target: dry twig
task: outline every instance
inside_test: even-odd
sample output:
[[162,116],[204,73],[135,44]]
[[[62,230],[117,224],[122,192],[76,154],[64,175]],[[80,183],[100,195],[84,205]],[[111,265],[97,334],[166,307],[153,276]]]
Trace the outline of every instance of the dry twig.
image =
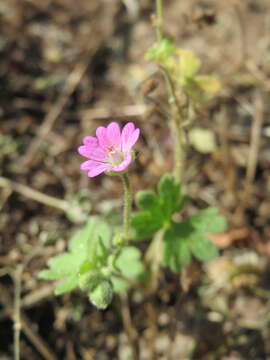
[[260,141],[261,131],[263,123],[264,113],[264,108],[263,97],[262,93],[258,91],[255,96],[255,112],[251,128],[250,145],[249,154],[247,162],[246,174],[243,193],[242,192],[240,201],[238,207],[236,211],[236,218],[241,219],[248,203],[249,203],[250,197],[252,193],[253,184],[255,176],[258,160]]
[[5,309],[5,313],[9,315],[12,319],[14,323],[14,356],[15,360],[20,360],[20,334],[22,329],[24,333],[36,348],[38,352],[42,355],[44,359],[49,360],[56,360],[57,358],[50,348],[48,346],[39,336],[35,331],[31,323],[21,309],[21,281],[23,272],[25,268],[29,262],[36,254],[41,248],[37,248],[37,249],[31,252],[25,259],[22,264],[17,265],[15,271],[8,271],[9,275],[13,278],[14,284],[14,308],[12,308],[12,300],[5,287],[0,284],[0,292],[1,296],[0,300],[3,305]]
[[0,176],[0,187],[8,187],[12,189],[13,191],[17,192],[26,197],[44,204],[50,206],[57,208],[63,211],[65,211],[68,209],[68,205],[67,201],[56,198],[45,194],[36,190],[35,190],[28,186],[19,183]]

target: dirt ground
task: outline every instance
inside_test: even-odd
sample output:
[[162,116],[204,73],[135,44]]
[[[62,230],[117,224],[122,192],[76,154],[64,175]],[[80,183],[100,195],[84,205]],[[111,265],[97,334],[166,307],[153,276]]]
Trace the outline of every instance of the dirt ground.
[[[154,293],[143,287],[129,291],[128,298],[116,298],[106,311],[97,311],[79,291],[60,297],[53,297],[53,283],[37,280],[37,273],[44,268],[49,257],[63,252],[71,233],[80,228],[89,212],[112,218],[121,214],[121,183],[113,177],[101,176],[90,180],[79,169],[81,159],[76,150],[83,136],[92,134],[97,126],[115,120],[122,125],[127,121],[133,121],[141,128],[142,136],[137,148],[137,160],[132,170],[132,182],[135,190],[154,187],[160,176],[172,167],[172,143],[166,123],[142,94],[141,83],[154,72],[153,65],[143,57],[155,40],[155,33],[150,20],[154,7],[154,0],[41,0],[0,0],[0,273],[0,360],[13,359],[13,321],[18,315],[14,309],[21,308],[21,359],[30,360],[46,359],[85,360],[130,359],[131,343],[138,349],[142,360],[263,360],[270,359],[270,241],[270,146],[270,5],[269,0],[165,0],[165,29],[179,47],[193,50],[202,60],[204,73],[216,73],[222,84],[221,92],[204,106],[196,124],[213,131],[219,150],[208,155],[189,149],[185,177],[186,187],[192,199],[191,211],[214,204],[229,221],[228,232],[216,235],[213,239],[221,251],[220,257],[206,264],[194,263],[179,276],[166,271],[161,272],[158,288]],[[157,101],[162,101],[162,94],[157,94]],[[67,203],[70,211],[66,214]]]

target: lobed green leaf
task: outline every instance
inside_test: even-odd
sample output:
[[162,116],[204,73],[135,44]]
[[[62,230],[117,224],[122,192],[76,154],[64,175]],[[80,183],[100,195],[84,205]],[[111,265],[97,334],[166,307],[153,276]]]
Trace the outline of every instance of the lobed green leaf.
[[165,174],[161,179],[158,185],[158,192],[159,196],[164,219],[165,220],[170,220],[172,215],[177,211],[180,209],[181,196],[180,195],[180,184],[176,182],[175,181],[172,175],[168,174]]
[[163,248],[164,253],[163,256],[163,264],[169,267],[172,271],[177,272],[181,270],[185,266],[187,266],[190,262],[191,255],[186,236],[184,236],[187,230],[185,224],[181,223],[173,223],[173,225],[165,232],[163,242],[164,247]]
[[221,215],[218,213],[218,209],[214,207],[210,207],[208,208],[200,211],[195,215],[192,216],[187,220],[189,223],[191,225],[202,233],[213,233],[220,232],[225,230],[227,226],[227,222],[225,218]]
[[65,278],[65,280],[58,285],[55,290],[56,294],[61,294],[69,291],[78,286],[78,282],[79,276],[90,270],[97,270],[106,263],[109,254],[111,235],[110,229],[106,223],[95,217],[91,217],[84,228],[73,236],[68,246],[68,251],[52,258],[48,261],[48,269],[41,271],[37,276],[42,279],[55,280]]
[[213,259],[218,256],[218,251],[216,247],[211,240],[206,237],[199,234],[196,234],[192,240],[189,245],[192,253],[198,260],[204,261],[208,261]]
[[139,191],[136,196],[136,203],[141,212],[134,214],[132,218],[132,224],[136,233],[135,239],[141,239],[149,237],[163,227],[168,227],[169,224],[174,213],[182,210],[188,201],[188,196],[181,196],[180,192],[181,188],[180,184],[175,181],[172,175],[166,173],[160,180],[158,187],[158,194],[147,190]]
[[146,190],[140,190],[136,195],[136,204],[139,209],[145,211],[155,211],[160,208],[159,199],[157,195],[152,191]]
[[207,237],[207,233],[219,232],[225,230],[226,226],[226,221],[223,216],[219,215],[216,208],[211,207],[201,211],[197,214],[188,218],[185,221],[177,223],[173,221],[170,226],[166,231],[163,240],[164,249],[163,258],[163,263],[173,271],[177,272],[190,263],[191,255],[202,261],[207,261],[213,259],[218,255],[218,251],[212,241]]
[[155,60],[158,64],[162,64],[175,52],[177,48],[174,45],[172,39],[168,38],[163,38],[160,42],[156,44],[148,50],[145,56],[146,60]]
[[65,293],[70,292],[75,289],[78,285],[77,281],[77,277],[76,274],[74,275],[72,275],[63,280],[62,282],[57,285],[54,291],[54,293],[56,296],[61,295]]
[[156,216],[153,214],[149,212],[140,212],[132,215],[132,219],[131,223],[135,230],[135,240],[145,239],[153,234],[161,228],[163,224],[163,218]]
[[144,269],[143,264],[141,260],[141,252],[135,247],[129,246],[122,249],[116,261],[116,267],[119,272],[123,275],[123,278],[115,276],[113,276],[112,280],[115,293],[121,293],[127,289],[131,285],[126,279],[130,278],[131,280],[135,280],[139,275],[143,273]]

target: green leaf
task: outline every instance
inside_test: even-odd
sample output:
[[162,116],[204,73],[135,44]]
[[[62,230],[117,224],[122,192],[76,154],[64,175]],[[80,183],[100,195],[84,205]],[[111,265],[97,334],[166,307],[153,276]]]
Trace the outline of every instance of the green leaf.
[[125,292],[126,291],[127,291],[130,286],[130,283],[127,281],[121,278],[114,276],[113,275],[112,279],[113,289],[116,294],[120,294]]
[[142,239],[146,238],[150,236],[161,228],[163,224],[163,218],[160,218],[149,212],[140,212],[132,215],[132,225],[134,228],[136,233],[135,236],[135,240]]
[[[135,279],[143,272],[144,268],[140,258],[141,258],[141,252],[135,247],[129,246],[122,249],[116,261],[116,267],[120,272],[123,276],[125,278]],[[120,293],[126,290],[130,285],[130,283],[121,277],[113,276],[112,280],[115,292]]]
[[198,230],[202,233],[214,233],[221,232],[225,230],[227,226],[227,222],[226,220],[222,215],[218,214],[218,209],[214,207],[210,207],[206,209],[198,212],[197,214],[192,216],[187,220],[194,228]]
[[47,270],[43,270],[39,272],[37,276],[39,279],[50,280],[56,280],[60,278],[63,276],[58,277],[60,276],[59,275],[58,273],[53,271],[50,269],[45,269]]
[[52,258],[48,262],[49,269],[44,270],[39,273],[38,277],[43,279],[54,280],[63,278],[67,278],[57,286],[55,291],[57,295],[67,292],[78,286],[77,282],[79,278],[89,271],[98,270],[106,264],[109,254],[111,234],[110,229],[106,223],[95,217],[92,217],[83,229],[73,236],[68,246],[68,251],[62,254]]
[[165,232],[163,240],[164,249],[163,260],[163,264],[169,267],[172,271],[176,272],[180,271],[183,267],[188,265],[190,262],[190,251],[188,241],[189,234],[191,229],[184,223],[173,223],[171,227]]
[[164,265],[169,266],[171,270],[176,272],[179,271],[190,262],[191,254],[201,261],[207,261],[213,259],[218,255],[218,251],[212,241],[207,237],[207,233],[219,232],[225,230],[226,226],[226,220],[220,215],[218,213],[216,208],[211,207],[201,211],[197,214],[188,218],[182,222],[172,222],[170,226],[165,232],[163,240],[164,249],[163,256],[163,261]]
[[[69,253],[64,253],[62,254],[52,258],[48,261],[49,270],[46,270],[50,273],[47,273],[50,279],[59,279],[61,278],[77,272],[78,271],[81,264],[81,258]],[[42,273],[38,276],[40,277]],[[44,272],[43,274],[43,279],[44,277]]]
[[213,259],[218,256],[218,251],[214,244],[213,244],[211,240],[206,237],[197,235],[197,237],[195,236],[193,240],[190,243],[190,248],[192,252],[193,255],[198,259],[202,261],[208,261]]
[[146,60],[154,60],[159,64],[161,64],[166,61],[166,59],[170,57],[176,50],[176,48],[173,43],[172,39],[168,38],[163,38],[160,42],[156,44],[148,50],[145,56]]
[[182,210],[188,201],[188,196],[181,196],[180,191],[180,184],[175,181],[172,175],[166,173],[161,179],[158,185],[158,193],[156,194],[150,191],[139,191],[136,196],[136,203],[141,212],[134,214],[132,218],[132,225],[136,231],[135,240],[149,237],[163,227],[166,227],[170,224],[172,216],[175,212]]
[[153,192],[152,191],[144,190],[140,190],[136,195],[136,203],[137,207],[141,210],[148,211],[154,211],[160,207],[159,200],[158,196]]
[[182,195],[179,199],[177,207],[177,211],[180,211],[178,212],[182,211],[187,204],[190,200],[189,196],[185,195]]
[[71,239],[68,245],[68,250],[73,253],[86,255],[87,251],[88,241],[91,235],[92,229],[93,231],[94,222],[90,219],[84,228],[76,233]]
[[[104,247],[109,248],[110,246],[111,232],[109,226],[103,221],[95,217],[91,217],[86,226],[72,238],[68,248],[72,253],[76,253],[76,255],[81,257],[83,260],[87,259],[91,260],[91,259],[96,252],[96,256],[103,254],[104,250],[100,246],[100,238]],[[97,249],[99,246],[99,250]]]
[[126,247],[124,247],[117,258],[116,262],[116,266],[122,273],[125,277],[128,277],[133,278],[140,274],[143,270],[143,266],[140,259],[141,255],[140,251],[136,247],[130,246]]
[[164,219],[169,220],[170,220],[172,215],[177,211],[179,210],[180,196],[180,184],[176,183],[172,175],[168,174],[165,174],[161,179],[158,185],[158,191],[160,199],[161,207],[163,213]]
[[54,293],[56,296],[61,295],[65,293],[70,292],[76,288],[77,286],[77,277],[76,275],[72,275],[68,277],[55,287]]

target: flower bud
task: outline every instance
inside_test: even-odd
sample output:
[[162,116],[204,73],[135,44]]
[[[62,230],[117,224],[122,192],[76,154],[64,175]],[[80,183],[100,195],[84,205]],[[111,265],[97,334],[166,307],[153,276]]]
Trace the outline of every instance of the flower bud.
[[111,302],[113,297],[113,287],[110,281],[108,280],[101,280],[89,293],[89,299],[93,305],[94,305],[99,309],[106,309]]
[[117,233],[113,238],[112,242],[114,246],[122,245],[124,244],[126,240],[123,234],[121,233]]

